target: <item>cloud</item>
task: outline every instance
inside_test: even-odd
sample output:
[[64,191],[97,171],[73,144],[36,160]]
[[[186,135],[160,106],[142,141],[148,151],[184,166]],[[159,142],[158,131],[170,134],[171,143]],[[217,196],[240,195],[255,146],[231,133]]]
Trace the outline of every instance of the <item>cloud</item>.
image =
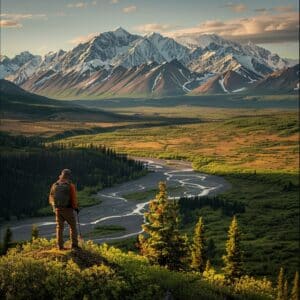
[[0,14],[1,19],[2,18],[14,20],[18,20],[33,19],[47,19],[47,16],[44,14],[19,14],[3,13],[4,14]]
[[91,4],[92,6],[96,6],[97,5],[97,1],[92,1]]
[[8,20],[0,20],[0,27],[3,28],[21,28],[22,26],[23,25],[17,22],[18,21]]
[[292,5],[289,5],[285,6],[277,6],[269,8],[258,8],[253,10],[257,12],[262,12],[264,13],[273,11],[281,13],[285,13],[294,12],[295,10],[294,6]]
[[97,32],[94,33],[91,33],[87,35],[83,35],[76,37],[73,39],[68,41],[69,44],[73,44],[76,45],[81,43],[85,43],[89,41],[96,36],[100,34]]
[[238,4],[234,4],[230,2],[231,3],[228,3],[224,6],[226,7],[233,11],[234,12],[238,13],[246,11],[247,9],[246,5],[242,4],[243,3]]
[[110,0],[111,5],[112,4],[116,4],[119,3],[119,0]]
[[44,14],[20,14],[2,13],[4,14],[0,14],[0,18],[2,19],[0,22],[0,27],[5,28],[19,28],[23,27],[21,21],[25,20],[40,19],[47,19],[47,16]]
[[276,11],[279,12],[293,12],[295,10],[293,5],[288,5],[286,6],[277,6],[272,9]]
[[178,26],[174,26],[169,24],[167,24],[149,23],[147,24],[143,24],[135,27],[136,30],[143,33],[158,32],[164,32],[168,30],[174,29]]
[[253,10],[256,12],[260,12],[263,13],[268,11],[268,9],[266,8],[258,8]]
[[132,6],[125,7],[123,8],[123,12],[126,13],[131,13],[136,11],[137,9],[138,8],[134,5],[130,5]]
[[71,3],[67,4],[67,7],[70,8],[85,8],[89,5],[87,3],[83,2],[79,2],[77,3]]
[[194,27],[168,32],[167,35],[172,36],[197,33],[200,34],[209,34],[213,33],[227,38],[241,42],[246,42],[251,41],[255,43],[268,43],[289,42],[298,40],[299,18],[297,11],[292,13],[269,14],[260,14],[254,17],[233,19],[225,21],[213,20],[204,22]]

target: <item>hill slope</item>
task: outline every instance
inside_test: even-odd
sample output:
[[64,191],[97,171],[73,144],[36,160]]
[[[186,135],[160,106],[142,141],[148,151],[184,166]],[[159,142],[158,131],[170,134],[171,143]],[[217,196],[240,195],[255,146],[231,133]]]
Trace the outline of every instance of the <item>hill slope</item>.
[[0,90],[1,94],[0,103],[1,113],[5,118],[17,116],[20,118],[35,118],[57,120],[57,119],[64,120],[72,120],[110,122],[132,120],[137,118],[135,118],[97,109],[89,109],[85,107],[68,102],[55,100],[28,92],[11,82],[0,78]]
[[295,65],[295,66],[274,72],[263,79],[259,81],[254,85],[254,88],[257,92],[257,90],[265,92],[270,91],[290,92],[294,92],[299,91],[299,64]]
[[248,86],[249,82],[246,78],[242,76],[238,73],[234,71],[230,70],[230,71],[225,72],[210,79],[206,82],[197,88],[192,91],[191,94],[197,95],[198,94],[222,94],[226,93],[242,91],[244,89]]
[[1,296],[17,299],[51,299],[55,298],[74,299],[173,299],[201,299],[205,300],[232,299],[272,299],[272,294],[267,294],[265,290],[274,291],[269,287],[263,288],[263,282],[257,286],[259,282],[254,280],[247,288],[231,288],[223,286],[217,279],[211,283],[196,273],[186,272],[172,272],[164,268],[150,265],[144,257],[130,253],[126,254],[117,249],[106,245],[98,246],[90,242],[85,243],[82,250],[76,251],[59,251],[54,248],[55,240],[49,241],[43,239],[38,239],[23,246],[21,251],[14,249],[7,255],[0,258],[0,266]]

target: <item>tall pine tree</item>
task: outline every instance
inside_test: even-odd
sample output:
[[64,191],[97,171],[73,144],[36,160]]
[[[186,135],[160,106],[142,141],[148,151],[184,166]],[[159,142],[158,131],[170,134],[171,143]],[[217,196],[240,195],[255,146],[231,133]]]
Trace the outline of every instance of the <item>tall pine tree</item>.
[[204,235],[205,231],[203,222],[202,217],[200,217],[198,222],[195,227],[194,232],[193,243],[191,249],[191,268],[194,270],[202,273],[204,271],[205,267],[205,262],[206,258],[205,251],[205,239]]
[[279,272],[277,284],[277,298],[275,299],[279,300],[283,300],[284,298],[284,271],[282,267],[281,267]]
[[228,233],[228,239],[226,243],[226,255],[223,256],[223,260],[225,265],[223,269],[225,277],[229,282],[233,282],[237,278],[241,277],[243,273],[242,253],[241,246],[241,235],[239,230],[236,216],[234,216],[230,225]]
[[145,213],[146,223],[142,226],[147,236],[140,235],[139,238],[140,249],[142,254],[148,258],[151,263],[167,267],[172,270],[178,270],[184,268],[184,263],[187,253],[187,238],[181,235],[179,231],[179,210],[177,202],[174,200],[169,200],[167,194],[166,183],[160,181],[159,186],[159,192],[154,200],[150,201],[149,206],[149,211]]
[[291,300],[299,300],[299,273],[297,272],[296,271],[295,276],[293,281],[293,285],[291,293]]
[[283,300],[289,300],[288,297],[288,283],[286,279],[285,281],[283,291]]

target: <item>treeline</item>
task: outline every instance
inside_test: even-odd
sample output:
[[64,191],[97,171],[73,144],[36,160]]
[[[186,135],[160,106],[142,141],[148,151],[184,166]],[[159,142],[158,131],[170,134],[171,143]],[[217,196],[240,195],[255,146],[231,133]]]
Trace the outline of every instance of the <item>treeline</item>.
[[[56,181],[61,170],[65,168],[71,168],[73,175],[73,180],[79,190],[86,186],[97,186],[100,188],[104,188],[120,182],[138,177],[145,172],[144,168],[142,164],[133,160],[122,154],[118,154],[112,150],[102,146],[96,146],[91,145],[87,148],[81,148],[71,149],[61,145],[43,146],[40,141],[17,137],[5,138],[1,142],[2,147],[16,147],[11,151],[2,151],[0,155],[0,208],[1,206],[0,218],[8,219],[12,216],[18,217],[35,215],[38,210],[48,205],[48,195],[51,184]],[[27,147],[25,152],[23,147]],[[15,150],[20,147],[19,151]]]
[[200,197],[197,196],[193,197],[181,197],[178,202],[180,210],[180,213],[182,217],[182,224],[186,224],[194,222],[197,217],[197,213],[192,213],[206,206],[209,206],[214,209],[221,209],[222,214],[228,216],[232,216],[236,214],[245,212],[245,206],[243,203],[236,201],[230,201],[222,199],[218,196],[214,197],[202,196]]

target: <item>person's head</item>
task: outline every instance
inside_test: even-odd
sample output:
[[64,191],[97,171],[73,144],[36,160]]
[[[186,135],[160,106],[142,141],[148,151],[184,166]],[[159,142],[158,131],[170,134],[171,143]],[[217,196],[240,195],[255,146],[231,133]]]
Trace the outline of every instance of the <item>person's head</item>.
[[61,172],[60,177],[59,175],[59,179],[68,180],[70,180],[71,176],[71,170],[69,169],[63,169]]

